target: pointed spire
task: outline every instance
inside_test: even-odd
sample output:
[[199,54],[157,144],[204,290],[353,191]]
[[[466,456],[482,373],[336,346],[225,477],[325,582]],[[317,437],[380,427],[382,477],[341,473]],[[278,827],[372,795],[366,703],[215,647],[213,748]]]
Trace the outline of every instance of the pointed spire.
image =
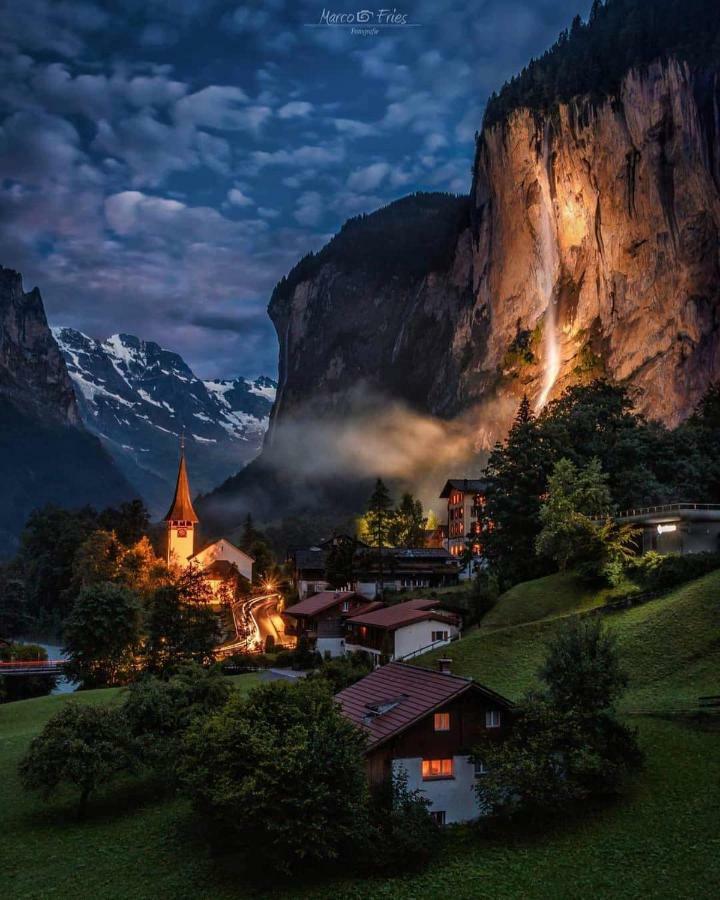
[[192,503],[184,449],[184,428],[180,438],[180,461],[177,482],[173,502],[169,511],[163,521],[182,521],[198,523],[199,519],[193,507]]

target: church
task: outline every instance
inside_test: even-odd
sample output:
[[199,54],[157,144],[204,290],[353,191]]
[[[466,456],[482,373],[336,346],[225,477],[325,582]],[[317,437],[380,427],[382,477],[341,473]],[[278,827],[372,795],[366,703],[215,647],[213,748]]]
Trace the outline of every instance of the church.
[[167,541],[167,565],[184,568],[193,565],[198,567],[206,576],[215,596],[218,597],[223,587],[239,574],[252,583],[254,559],[223,537],[195,552],[196,533],[199,520],[192,503],[183,439],[181,439],[179,468],[174,497],[170,508],[165,518]]

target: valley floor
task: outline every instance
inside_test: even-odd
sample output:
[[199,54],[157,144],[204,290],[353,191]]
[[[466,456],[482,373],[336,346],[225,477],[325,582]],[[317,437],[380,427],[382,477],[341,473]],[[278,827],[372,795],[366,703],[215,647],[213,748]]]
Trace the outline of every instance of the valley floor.
[[[720,729],[711,722],[701,723],[680,713],[703,693],[720,693],[720,571],[644,605],[607,616],[608,627],[616,633],[632,682],[622,712],[638,729],[648,765],[624,800],[520,831],[483,835],[473,828],[450,830],[441,857],[425,872],[396,879],[350,880],[316,883],[305,880],[282,886],[249,888],[243,877],[207,855],[201,840],[202,827],[182,800],[164,800],[145,785],[129,782],[96,799],[88,823],[76,824],[71,803],[61,797],[47,805],[20,792],[16,774],[17,760],[50,715],[64,702],[114,702],[118,691],[99,691],[20,702],[0,707],[0,817],[3,896],[15,898],[192,898],[292,897],[361,898],[533,898],[713,898],[720,895]],[[452,647],[455,672],[470,674],[515,698],[532,684],[544,640],[569,615],[584,615],[594,605],[567,587],[565,603],[558,607],[556,583],[531,586],[524,621],[504,624],[503,618],[516,619],[518,610],[504,597],[494,612],[492,628],[480,628]],[[234,679],[240,691],[252,687],[254,675]]]

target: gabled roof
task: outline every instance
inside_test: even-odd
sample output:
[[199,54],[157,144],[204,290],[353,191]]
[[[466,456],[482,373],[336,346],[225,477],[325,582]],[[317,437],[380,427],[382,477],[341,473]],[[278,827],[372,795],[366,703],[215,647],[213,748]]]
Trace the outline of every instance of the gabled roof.
[[469,679],[397,662],[393,662],[376,670],[364,678],[340,692],[335,697],[344,715],[368,734],[368,750],[372,749],[405,730],[422,718],[468,691],[475,691],[500,707],[509,708],[513,706],[509,700]]
[[484,493],[488,484],[486,480],[480,479],[454,478],[447,481],[439,497],[443,499],[448,498],[452,490],[457,490],[466,493]]
[[174,497],[169,511],[163,521],[188,521],[194,523],[198,523],[199,519],[193,507],[191,497],[184,451],[181,454],[178,474]]
[[234,544],[226,538],[221,538],[207,543],[198,551],[189,558],[191,562],[198,559],[202,555],[204,554],[212,547],[225,544],[237,552],[245,556],[249,560],[254,563],[255,562],[255,558]]
[[353,615],[346,620],[350,623],[364,625],[390,631],[423,621],[431,620],[449,624],[456,624],[456,618],[452,615],[432,611],[430,607],[442,605],[438,601],[426,600],[411,600],[411,601]]
[[346,591],[324,591],[305,599],[294,605],[286,609],[284,613],[293,617],[311,617],[334,607],[335,606],[340,606],[343,601],[355,598],[364,601],[364,598],[354,592]]
[[326,551],[318,547],[312,547],[310,548],[298,548],[291,551],[291,558],[293,558],[296,568],[300,570],[307,569],[317,569],[324,570],[326,562]]

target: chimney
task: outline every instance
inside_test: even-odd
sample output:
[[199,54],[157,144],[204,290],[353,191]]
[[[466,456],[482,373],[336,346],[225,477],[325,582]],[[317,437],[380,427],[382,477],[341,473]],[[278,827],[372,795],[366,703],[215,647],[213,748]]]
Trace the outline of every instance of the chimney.
[[451,674],[452,660],[453,659],[444,657],[437,660],[437,666],[439,673],[444,674]]

